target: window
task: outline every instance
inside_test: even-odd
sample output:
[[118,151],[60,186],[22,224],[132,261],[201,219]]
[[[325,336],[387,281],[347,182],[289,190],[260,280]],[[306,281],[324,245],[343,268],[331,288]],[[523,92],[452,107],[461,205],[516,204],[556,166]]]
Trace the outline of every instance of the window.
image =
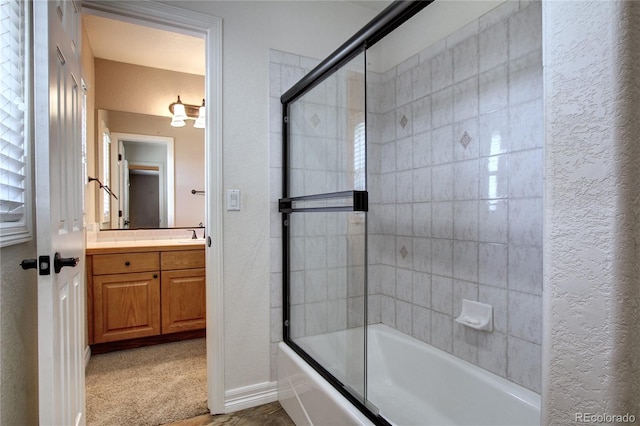
[[30,120],[29,105],[29,55],[29,2],[22,0],[7,1],[0,4],[0,36],[2,43],[0,54],[1,83],[0,88],[0,247],[27,241],[32,238],[30,177],[31,173],[29,161]]
[[[111,140],[109,131],[107,129],[103,132],[102,151],[102,182],[105,187],[110,188],[110,174]],[[102,208],[103,222],[110,222],[110,199],[111,195],[107,190],[102,191],[103,195]]]

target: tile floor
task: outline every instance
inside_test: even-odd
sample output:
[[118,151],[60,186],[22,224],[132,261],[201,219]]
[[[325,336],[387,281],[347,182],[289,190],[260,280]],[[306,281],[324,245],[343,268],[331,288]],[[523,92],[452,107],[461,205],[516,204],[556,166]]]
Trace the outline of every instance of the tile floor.
[[212,415],[208,414],[170,424],[164,426],[219,426],[217,425],[232,426],[296,426],[279,403],[275,402],[243,410],[228,414],[216,415]]

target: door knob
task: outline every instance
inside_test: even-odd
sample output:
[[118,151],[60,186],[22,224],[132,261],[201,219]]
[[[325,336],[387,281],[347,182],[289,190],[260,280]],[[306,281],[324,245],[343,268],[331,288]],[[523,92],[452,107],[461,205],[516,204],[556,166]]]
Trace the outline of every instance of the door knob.
[[74,267],[79,263],[79,259],[78,257],[72,258],[74,257],[68,258],[62,258],[59,252],[56,252],[54,258],[54,269],[56,273],[59,273],[63,267],[67,266]]
[[38,265],[38,263],[37,259],[24,259],[20,264],[22,268],[22,269],[26,270],[31,269],[37,269]]
[[20,264],[23,270],[34,269],[39,269],[39,275],[50,275],[50,256],[39,256],[39,259],[24,259]]

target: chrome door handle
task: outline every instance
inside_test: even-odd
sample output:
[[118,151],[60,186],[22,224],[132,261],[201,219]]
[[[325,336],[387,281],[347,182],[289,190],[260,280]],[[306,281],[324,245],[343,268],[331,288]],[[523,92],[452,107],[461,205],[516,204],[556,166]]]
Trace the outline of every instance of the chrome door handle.
[[62,258],[59,252],[56,252],[54,256],[54,269],[56,273],[59,273],[63,267],[67,266],[74,267],[79,263],[79,257],[72,258]]

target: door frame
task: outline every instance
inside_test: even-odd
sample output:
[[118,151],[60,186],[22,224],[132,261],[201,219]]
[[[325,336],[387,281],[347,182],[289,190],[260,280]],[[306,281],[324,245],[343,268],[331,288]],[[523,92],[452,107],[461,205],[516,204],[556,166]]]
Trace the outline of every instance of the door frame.
[[223,221],[222,186],[223,182],[222,139],[222,18],[195,12],[156,2],[113,2],[105,0],[82,2],[82,13],[92,14],[104,17],[181,33],[205,39],[206,55],[205,97],[207,101],[207,112],[205,134],[205,215],[211,243],[206,252],[206,289],[207,323],[206,339],[207,355],[208,406],[212,414],[225,413],[224,357],[223,264]]

